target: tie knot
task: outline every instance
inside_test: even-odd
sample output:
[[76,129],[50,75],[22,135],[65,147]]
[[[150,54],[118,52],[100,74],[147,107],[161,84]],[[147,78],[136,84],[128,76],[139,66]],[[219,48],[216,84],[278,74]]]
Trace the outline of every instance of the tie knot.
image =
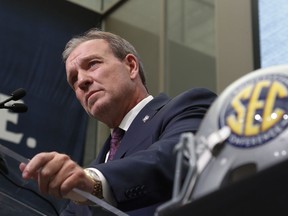
[[113,129],[112,136],[112,138],[117,139],[121,139],[123,136],[125,131],[122,129],[118,127],[118,128]]

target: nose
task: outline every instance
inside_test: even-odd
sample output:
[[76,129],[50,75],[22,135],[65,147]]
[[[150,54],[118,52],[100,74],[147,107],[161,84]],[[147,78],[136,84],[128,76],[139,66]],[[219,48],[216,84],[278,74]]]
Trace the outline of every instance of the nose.
[[87,90],[92,83],[93,81],[91,77],[85,73],[78,73],[78,82],[79,88],[83,90]]

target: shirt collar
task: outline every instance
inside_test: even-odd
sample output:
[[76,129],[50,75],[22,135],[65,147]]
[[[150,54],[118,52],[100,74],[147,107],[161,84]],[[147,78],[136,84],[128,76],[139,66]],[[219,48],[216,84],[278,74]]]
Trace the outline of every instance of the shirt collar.
[[133,108],[127,113],[121,122],[119,126],[122,129],[126,131],[127,131],[130,126],[132,122],[144,106],[150,102],[153,98],[153,96],[151,95],[149,95],[141,101]]

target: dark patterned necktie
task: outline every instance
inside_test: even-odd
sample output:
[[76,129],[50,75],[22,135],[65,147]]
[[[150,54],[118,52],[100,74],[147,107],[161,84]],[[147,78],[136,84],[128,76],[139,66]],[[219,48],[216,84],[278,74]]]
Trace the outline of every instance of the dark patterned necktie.
[[111,137],[110,146],[110,150],[108,158],[108,161],[113,160],[114,156],[115,155],[118,148],[121,140],[125,132],[123,129],[119,128],[115,128],[112,133]]

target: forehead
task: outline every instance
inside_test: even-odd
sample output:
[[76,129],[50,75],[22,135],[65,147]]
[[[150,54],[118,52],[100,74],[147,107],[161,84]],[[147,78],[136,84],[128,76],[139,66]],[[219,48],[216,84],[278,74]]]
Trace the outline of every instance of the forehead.
[[109,46],[108,42],[102,39],[95,39],[87,41],[86,41],[80,44],[74,48],[70,54],[67,59],[67,62],[75,61],[74,60],[79,58],[79,60],[80,60],[87,57],[91,55],[101,55],[102,57],[105,55],[111,54],[112,52],[112,51]]

